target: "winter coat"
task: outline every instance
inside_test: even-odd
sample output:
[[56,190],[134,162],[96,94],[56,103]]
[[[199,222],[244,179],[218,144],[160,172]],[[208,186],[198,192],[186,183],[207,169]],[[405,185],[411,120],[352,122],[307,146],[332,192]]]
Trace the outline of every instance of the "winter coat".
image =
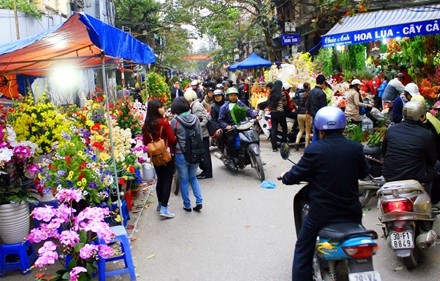
[[362,211],[359,199],[358,180],[364,178],[368,175],[369,169],[368,164],[363,153],[363,149],[361,144],[350,140],[346,138],[340,133],[335,132],[325,135],[319,142],[314,142],[305,148],[303,156],[297,164],[293,166],[291,170],[284,174],[282,181],[285,184],[297,184],[303,181],[307,181],[309,185],[309,216],[314,219],[333,221],[346,218],[361,217]]
[[422,183],[428,183],[433,179],[434,173],[434,166],[437,159],[437,155],[435,139],[433,133],[426,129],[421,121],[403,120],[401,123],[395,124],[389,127],[387,131],[382,145],[383,163],[383,175],[386,181],[392,181],[414,179]]
[[[185,150],[186,132],[184,127],[179,123],[178,122],[176,118],[171,119],[171,127],[174,133],[177,138],[177,142],[175,146],[175,153],[183,153]],[[200,122],[196,115],[188,112],[187,112],[180,114],[179,117],[184,124],[191,125],[196,124],[196,128],[198,128],[199,132],[201,132],[200,123]]]
[[309,114],[313,117],[315,116],[317,111],[321,108],[327,106],[326,96],[324,92],[320,86],[315,86],[309,93],[309,94],[306,105],[308,115]]

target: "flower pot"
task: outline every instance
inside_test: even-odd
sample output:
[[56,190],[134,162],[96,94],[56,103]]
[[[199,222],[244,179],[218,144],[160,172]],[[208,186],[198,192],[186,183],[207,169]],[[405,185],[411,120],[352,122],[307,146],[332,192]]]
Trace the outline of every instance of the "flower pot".
[[29,233],[30,226],[29,209],[29,205],[26,201],[18,204],[16,203],[6,204],[0,205],[0,236],[4,244],[13,244],[22,242]]
[[139,188],[137,189],[133,189],[131,190],[132,196],[133,198],[137,198],[138,197],[140,192]]

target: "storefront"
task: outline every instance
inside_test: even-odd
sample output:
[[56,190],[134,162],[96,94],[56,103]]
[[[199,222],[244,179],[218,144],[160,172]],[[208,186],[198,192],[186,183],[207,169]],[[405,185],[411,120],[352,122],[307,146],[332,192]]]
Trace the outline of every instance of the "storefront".
[[351,17],[347,16],[342,19],[340,23],[338,23],[326,34],[322,36],[322,47],[329,47],[370,42],[395,38],[411,37],[415,36],[436,34],[440,33],[440,4],[435,5],[421,6],[390,10],[384,10],[357,14]]

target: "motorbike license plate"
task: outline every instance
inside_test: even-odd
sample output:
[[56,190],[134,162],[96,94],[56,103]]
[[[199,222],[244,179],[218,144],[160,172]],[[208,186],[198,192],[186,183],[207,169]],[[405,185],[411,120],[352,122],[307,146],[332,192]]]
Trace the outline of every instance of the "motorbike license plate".
[[367,271],[369,272],[365,272],[351,273],[349,275],[349,281],[381,281],[381,278],[379,272],[375,271]]
[[405,232],[391,232],[390,235],[391,241],[391,245],[392,249],[403,249],[414,248],[413,236],[411,232],[407,231],[403,231]]

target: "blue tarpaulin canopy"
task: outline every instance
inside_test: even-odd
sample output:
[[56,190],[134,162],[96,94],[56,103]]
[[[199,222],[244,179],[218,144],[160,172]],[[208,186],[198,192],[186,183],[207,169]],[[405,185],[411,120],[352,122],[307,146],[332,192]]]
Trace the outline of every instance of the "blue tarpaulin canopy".
[[238,63],[232,65],[228,67],[228,70],[245,69],[249,69],[263,67],[270,67],[272,64],[272,62],[264,59],[259,56],[255,53],[252,53],[249,57],[242,61]]
[[347,16],[342,19],[341,23],[337,23],[328,33],[322,36],[322,47],[331,47],[339,45],[355,44],[387,39],[402,37],[410,37],[424,35],[436,34],[440,33],[440,22],[437,21],[440,19],[440,4],[435,5],[412,7],[404,8],[400,9],[386,10],[357,14],[354,16]]
[[125,32],[84,13],[75,13],[64,22],[38,35],[20,40],[0,46],[0,73],[18,73],[34,75],[44,75],[58,62],[67,62],[80,68],[92,67],[101,65],[103,55],[106,63],[110,62],[114,63],[116,59],[122,59],[134,62],[140,64],[149,64],[155,62],[155,55],[150,47],[129,34]]

